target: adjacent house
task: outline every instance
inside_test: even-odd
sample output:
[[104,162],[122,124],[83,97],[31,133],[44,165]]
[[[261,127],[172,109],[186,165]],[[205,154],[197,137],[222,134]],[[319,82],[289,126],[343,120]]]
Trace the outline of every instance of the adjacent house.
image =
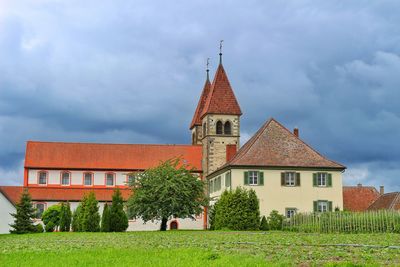
[[361,183],[356,186],[343,186],[343,196],[344,210],[349,211],[358,211],[356,212],[366,211],[370,206],[373,203],[380,197],[384,189],[382,185],[381,192],[378,192],[375,187],[371,186],[363,186]]

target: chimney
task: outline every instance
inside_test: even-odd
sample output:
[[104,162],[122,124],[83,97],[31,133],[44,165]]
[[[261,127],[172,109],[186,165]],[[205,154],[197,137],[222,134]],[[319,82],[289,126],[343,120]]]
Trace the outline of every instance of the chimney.
[[384,193],[384,186],[380,186],[380,194],[383,195]]
[[237,147],[236,144],[230,144],[226,145],[226,162],[230,161],[233,158],[237,151]]
[[299,130],[296,126],[293,131],[293,134],[297,137],[299,137]]

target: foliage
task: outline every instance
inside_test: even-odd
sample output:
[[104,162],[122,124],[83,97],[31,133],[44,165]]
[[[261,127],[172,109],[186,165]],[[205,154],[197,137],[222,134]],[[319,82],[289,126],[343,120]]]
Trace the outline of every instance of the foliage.
[[336,212],[314,213],[301,213],[297,214],[292,218],[284,223],[284,230],[304,232],[336,233],[378,233],[389,232],[400,233],[400,212],[398,211],[378,210],[380,211],[356,212]]
[[36,225],[35,226],[35,232],[38,233],[43,233],[44,231],[43,225],[40,223]]
[[62,232],[66,232],[70,231],[71,223],[71,214],[70,205],[68,201],[65,205],[65,203],[61,203],[60,218],[60,231]]
[[110,227],[109,227],[111,232],[121,232],[125,231],[128,227],[128,218],[124,210],[124,203],[120,189],[116,189],[112,197],[112,204],[110,210]]
[[136,218],[140,217],[145,222],[150,221],[161,220],[161,225],[160,230],[166,230],[168,219],[172,217],[177,218],[188,218],[195,219],[195,216],[201,214],[204,206],[208,203],[206,195],[204,182],[202,181],[189,170],[185,168],[184,164],[180,164],[180,158],[163,162],[157,167],[148,169],[142,173],[135,175],[135,183],[131,185],[134,192],[127,202],[128,213],[130,218]]
[[269,228],[267,220],[265,216],[262,216],[262,218],[260,224],[260,230],[265,231],[269,230]]
[[101,221],[101,232],[110,232],[110,212],[108,203],[105,203],[103,209],[103,211]]
[[79,204],[77,208],[74,211],[72,217],[72,231],[76,232],[80,232],[80,218],[81,204]]
[[260,216],[258,199],[254,190],[249,190],[239,187],[232,191],[224,191],[214,207],[215,211],[214,225],[212,226],[217,230],[221,229],[240,230],[258,230],[260,226]]
[[81,207],[79,219],[80,223],[80,231],[87,232],[96,232],[100,231],[100,217],[98,203],[94,192],[90,192],[87,196],[86,195],[81,203],[82,205]]
[[49,221],[45,226],[46,233],[47,232],[53,232],[57,226],[53,221]]
[[268,220],[268,225],[270,230],[282,230],[282,225],[283,221],[285,218],[284,216],[278,213],[278,211],[274,210],[273,210],[268,217],[267,222]]
[[209,207],[209,230],[215,230],[215,215],[216,205],[219,203],[215,203],[214,205]]
[[14,219],[14,223],[10,225],[13,229],[9,231],[12,233],[19,234],[31,233],[36,231],[35,227],[34,227],[32,218],[34,218],[35,214],[35,210],[32,205],[31,197],[27,190],[25,189],[21,195],[20,200],[16,205],[16,213],[11,214]]
[[162,266],[167,265],[180,267],[189,266],[302,266],[399,266],[399,249],[397,248],[399,241],[399,234],[385,233],[363,234],[322,234],[273,231],[263,234],[259,232],[182,231],[173,231],[166,233],[162,233],[155,231],[142,231],[140,232],[108,233],[62,233],[27,235],[0,235],[0,265],[9,267],[18,266],[102,266]]
[[[49,229],[55,230],[59,225],[60,224],[61,206],[60,204],[51,206],[45,211],[42,216],[42,220],[45,225],[46,232],[53,232],[51,231],[46,230]],[[51,224],[51,226],[47,226],[50,222]]]

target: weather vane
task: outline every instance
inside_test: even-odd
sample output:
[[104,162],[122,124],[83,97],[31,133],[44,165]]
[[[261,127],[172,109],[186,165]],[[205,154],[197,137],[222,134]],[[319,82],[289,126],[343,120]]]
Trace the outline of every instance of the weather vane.
[[222,62],[222,52],[223,40],[220,40],[220,54],[219,52],[220,60],[220,65]]
[[207,64],[206,62],[207,70],[208,72],[209,70],[209,66],[210,62],[209,64],[210,58],[207,58]]

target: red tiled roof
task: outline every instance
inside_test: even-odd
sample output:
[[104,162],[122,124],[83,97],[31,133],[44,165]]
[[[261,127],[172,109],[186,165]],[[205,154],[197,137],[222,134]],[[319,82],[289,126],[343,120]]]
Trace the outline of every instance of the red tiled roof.
[[208,95],[210,90],[211,84],[208,78],[207,79],[203,88],[202,94],[201,95],[196,109],[190,126],[190,129],[194,129],[192,128],[196,126],[201,126],[201,120],[200,115],[201,115],[205,105]]
[[[114,189],[106,188],[97,189],[83,188],[42,188],[38,188],[28,188],[28,192],[29,192],[31,196],[33,201],[80,201],[84,195],[89,193],[93,191],[95,193],[97,201],[112,201],[112,196],[114,192]],[[24,187],[20,186],[0,186],[0,191],[11,203],[15,204],[19,202],[21,194],[22,194]],[[131,193],[131,189],[120,189],[120,190],[125,201],[128,199]]]
[[236,154],[225,166],[259,166],[282,167],[294,167],[317,168],[326,168],[345,169],[345,166],[328,159],[320,154],[275,120],[270,118],[257,132]]
[[239,105],[232,89],[225,71],[222,64],[219,64],[218,68],[215,75],[212,85],[203,110],[201,114],[200,118],[204,117],[207,114],[221,114],[238,115],[242,115],[242,113]]
[[368,210],[377,210],[381,209],[396,210],[400,210],[400,192],[393,192],[391,193],[387,193],[382,195],[374,202],[369,206]]
[[161,162],[173,158],[182,157],[182,163],[195,168],[196,170],[201,171],[202,147],[195,145],[155,145],[133,144],[106,144],[84,143],[43,142],[28,141],[26,150],[25,168],[54,168],[77,169],[102,169],[125,170],[143,170],[156,166]]
[[343,202],[344,210],[351,211],[363,211],[367,210],[370,205],[380,197],[380,195],[376,188],[371,186],[343,186]]

